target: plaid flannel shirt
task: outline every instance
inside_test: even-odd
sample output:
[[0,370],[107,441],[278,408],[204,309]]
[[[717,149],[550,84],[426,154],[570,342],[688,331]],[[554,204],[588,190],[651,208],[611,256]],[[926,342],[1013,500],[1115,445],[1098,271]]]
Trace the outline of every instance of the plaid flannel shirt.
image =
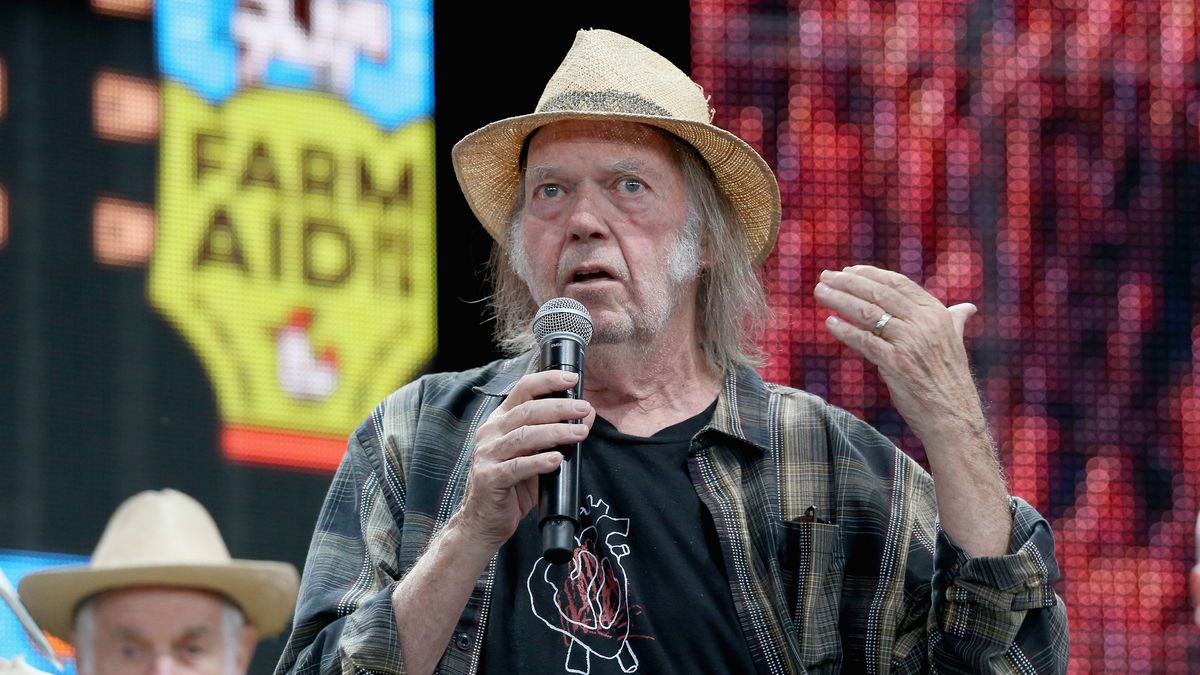
[[[1013,527],[1008,556],[970,558],[939,529],[932,479],[921,467],[866,423],[806,392],[764,383],[751,368],[728,373],[711,422],[695,438],[688,471],[716,526],[739,623],[760,674],[816,672],[893,673],[940,672],[1050,673],[1066,671],[1068,640],[1065,606],[1051,587],[1058,574],[1052,533],[1047,521],[1021,499],[1012,498]],[[388,396],[350,438],[348,450],[334,478],[318,520],[303,574],[294,626],[276,673],[404,673],[404,667],[390,595],[461,501],[471,461],[475,431],[533,363],[528,355],[465,372],[427,375]],[[476,673],[488,617],[495,559],[476,584],[439,663],[439,674]]]

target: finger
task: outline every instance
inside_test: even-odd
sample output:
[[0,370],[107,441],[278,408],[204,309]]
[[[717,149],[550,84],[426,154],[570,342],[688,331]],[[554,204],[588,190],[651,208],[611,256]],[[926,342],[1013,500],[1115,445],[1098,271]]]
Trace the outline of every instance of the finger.
[[950,307],[949,309],[955,328],[957,334],[960,339],[964,336],[965,328],[965,324],[969,318],[977,312],[977,307],[971,303],[961,303]]
[[916,304],[925,305],[931,302],[941,305],[939,301],[931,295],[920,285],[903,274],[869,265],[856,265],[847,267],[844,271],[854,276],[865,278],[893,290],[901,296]]
[[890,344],[884,340],[875,336],[871,333],[835,316],[831,316],[826,319],[826,328],[835,339],[853,349],[861,354],[876,366],[881,367],[886,363],[892,348]]
[[911,316],[916,308],[913,300],[906,295],[887,285],[871,278],[846,271],[840,272],[827,270],[821,273],[821,282],[830,287],[860,298],[877,306],[880,310],[874,314],[871,324],[886,310],[896,316],[906,317]]
[[536,477],[525,480],[519,483],[515,486],[515,493],[517,497],[519,511],[522,517],[530,512],[533,507],[539,503],[539,482]]
[[578,374],[570,371],[560,370],[546,370],[523,375],[498,409],[507,410],[527,401],[539,398],[557,392],[565,391],[575,386],[579,378]]
[[[881,307],[860,297],[832,287],[822,282],[816,286],[814,293],[817,300],[826,307],[836,312],[843,318],[860,326],[868,328],[873,327],[885,312]],[[900,321],[894,317],[891,321]]]
[[585,440],[590,430],[585,424],[555,423],[520,427],[500,437],[484,454],[493,461],[502,462],[507,461],[515,457],[531,455],[560,446],[573,444]]
[[506,411],[498,410],[490,421],[502,435],[520,427],[555,423],[564,421],[581,420],[594,415],[595,411],[587,401],[579,399],[557,398],[528,400]]
[[506,461],[503,465],[502,473],[505,477],[506,485],[495,487],[514,487],[534,477],[552,472],[561,466],[563,458],[562,454],[558,452],[547,452],[530,456],[518,457]]

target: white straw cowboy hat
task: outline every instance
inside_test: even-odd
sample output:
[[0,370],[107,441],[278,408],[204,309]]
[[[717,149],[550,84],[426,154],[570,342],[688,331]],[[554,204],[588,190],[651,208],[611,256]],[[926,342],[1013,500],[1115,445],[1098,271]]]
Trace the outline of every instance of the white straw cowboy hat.
[[779,187],[769,166],[745,141],[711,123],[712,114],[702,88],[665,58],[633,40],[608,30],[580,30],[569,52],[545,88],[534,113],[496,121],[466,136],[453,147],[452,160],[458,181],[473,212],[493,238],[504,244],[510,213],[516,202],[522,149],[530,133],[545,125],[562,120],[603,120],[637,122],[661,128],[693,146],[708,163],[719,187],[740,215],[746,229],[749,256],[755,263],[763,261],[775,244],[781,217]]
[[294,609],[299,579],[295,566],[282,562],[232,559],[214,520],[199,502],[177,490],[145,491],[127,499],[112,515],[87,565],[59,568],[29,574],[22,579],[18,591],[34,620],[43,628],[62,638],[72,633],[75,612],[82,601],[101,592],[131,587],[161,586],[208,590],[227,597],[241,609],[248,624],[252,624],[261,638],[281,632]]

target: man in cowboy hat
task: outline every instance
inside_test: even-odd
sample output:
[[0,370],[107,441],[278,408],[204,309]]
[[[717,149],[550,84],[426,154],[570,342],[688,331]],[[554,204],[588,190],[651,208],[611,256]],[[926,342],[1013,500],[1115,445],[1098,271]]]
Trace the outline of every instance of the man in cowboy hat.
[[126,500],[111,517],[87,566],[63,567],[29,574],[20,581],[19,592],[36,623],[53,634],[71,638],[80,675],[186,672],[232,675],[246,673],[258,639],[282,631],[294,607],[299,574],[289,563],[232,559],[213,519],[198,501],[176,490],[144,491]]
[[[867,424],[805,392],[762,382],[752,339],[767,310],[756,269],[774,245],[780,222],[779,189],[767,164],[742,140],[714,125],[703,90],[660,55],[614,32],[581,30],[533,113],[484,126],[455,145],[452,161],[465,197],[496,243],[493,261],[497,339],[515,356],[465,373],[430,374],[396,392],[353,434],[320,518],[300,591],[295,625],[277,672],[469,673],[748,672],[1052,672],[1066,669],[1067,638],[1064,606],[1051,587],[1057,576],[1050,526],[1030,505],[1006,493],[962,345],[963,326],[974,306],[945,307],[907,278],[869,266],[826,271],[814,293],[833,312],[827,330],[880,367],[897,408],[926,447],[933,477]],[[529,324],[542,304],[562,296],[581,302],[595,327],[583,371],[582,399],[560,396],[578,384],[577,374],[539,368]],[[537,526],[538,478],[560,468],[566,449],[583,440],[577,545],[569,561],[557,565],[544,556]]]

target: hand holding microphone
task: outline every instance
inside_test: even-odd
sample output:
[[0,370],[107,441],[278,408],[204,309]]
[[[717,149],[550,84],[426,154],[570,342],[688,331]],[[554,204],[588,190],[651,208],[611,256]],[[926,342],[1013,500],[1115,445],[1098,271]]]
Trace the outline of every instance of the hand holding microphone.
[[[578,399],[582,392],[582,348],[591,336],[591,322],[585,308],[571,299],[558,298],[568,304],[564,309],[553,300],[544,305],[534,323],[546,360],[538,362],[539,370],[523,376],[478,430],[464,500],[454,518],[456,526],[486,559],[509,539],[532,508],[540,505],[539,526],[544,533],[542,513],[551,516],[556,551],[546,557],[566,562],[573,555],[575,526],[578,515],[578,443],[587,436],[594,412],[586,402]],[[570,470],[560,472],[560,466],[567,466]]]
[[[549,562],[557,564],[564,563],[572,559],[578,527],[579,500],[579,480],[582,457],[582,443],[578,441],[570,445],[564,445],[554,448],[564,456],[561,465],[554,472],[539,476],[539,525],[543,538],[543,555]],[[554,393],[549,396],[582,399],[584,351],[592,336],[592,321],[587,309],[579,302],[569,298],[560,297],[548,301],[541,306],[533,321],[533,331],[539,347],[539,370],[562,370],[577,373],[579,378],[575,386],[568,390]]]

